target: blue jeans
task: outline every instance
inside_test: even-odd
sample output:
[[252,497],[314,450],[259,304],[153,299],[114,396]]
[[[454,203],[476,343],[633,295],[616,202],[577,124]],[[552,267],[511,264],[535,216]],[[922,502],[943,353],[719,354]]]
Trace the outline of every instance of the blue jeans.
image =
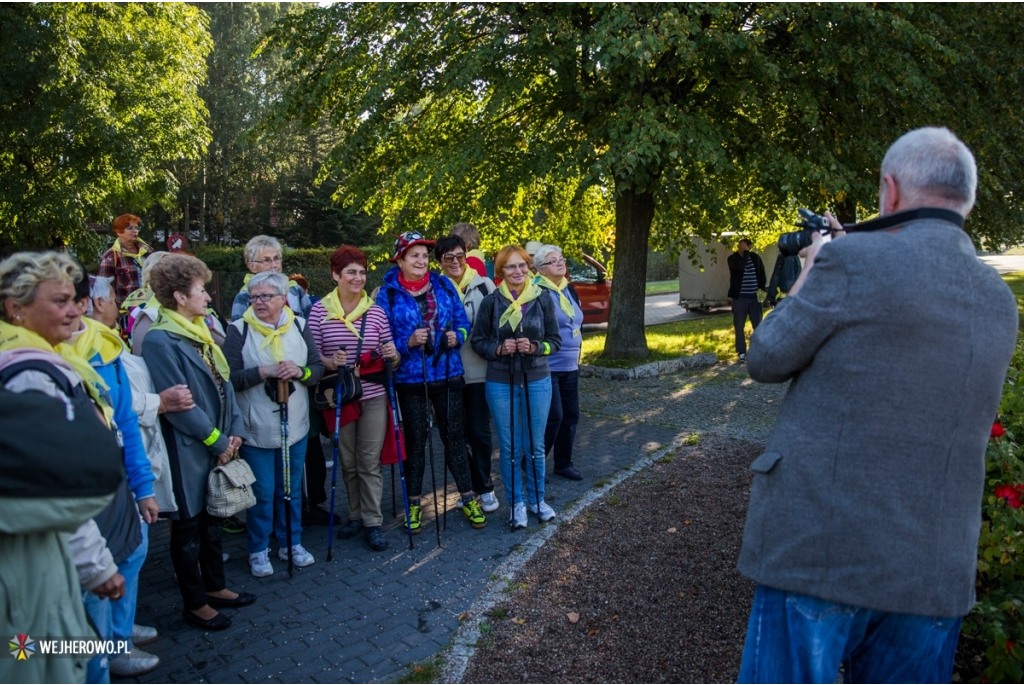
[[[240,455],[250,466],[256,478],[253,490],[258,503],[246,511],[247,543],[248,553],[253,554],[267,550],[272,527],[281,548],[287,549],[287,530],[285,524],[283,461],[281,449],[265,449],[243,444],[240,449]],[[301,544],[301,491],[301,485],[308,435],[290,446],[292,546]]]
[[[83,589],[83,596],[86,612],[96,629],[100,639],[106,640],[111,638],[113,632],[111,606],[112,602],[108,599],[101,599],[91,592]],[[93,684],[110,684],[109,663],[109,657],[105,655],[92,657],[87,663],[86,678],[86,683]]]
[[[545,453],[544,448],[544,433],[551,401],[551,387],[550,376],[528,384],[533,445],[530,447],[530,433],[527,428],[526,398],[523,386],[513,386],[513,395],[510,399],[509,384],[486,381],[486,396],[496,428],[500,447],[500,464],[506,499],[509,503],[524,503],[522,476],[515,477],[515,492],[513,492],[512,471],[514,462],[518,468],[520,456],[526,457],[526,501],[531,507],[544,500]],[[515,455],[512,454],[512,430],[510,412],[515,406]]]
[[842,663],[845,683],[950,683],[961,621],[961,617],[929,617],[870,610],[758,585],[750,617],[738,683],[833,683]]
[[136,612],[140,572],[148,552],[148,524],[141,522],[142,542],[128,558],[118,566],[120,573],[125,577],[125,594],[120,600],[111,603],[112,631],[114,639],[131,639]]

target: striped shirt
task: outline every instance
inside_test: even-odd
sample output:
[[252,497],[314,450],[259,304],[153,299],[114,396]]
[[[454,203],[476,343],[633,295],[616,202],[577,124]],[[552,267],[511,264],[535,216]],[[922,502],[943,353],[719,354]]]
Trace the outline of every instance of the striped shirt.
[[[359,340],[343,323],[335,319],[326,320],[327,310],[319,300],[312,308],[309,319],[309,328],[319,353],[328,358],[344,345],[347,353],[349,366],[354,364]],[[373,304],[360,319],[352,323],[358,332],[362,324],[362,319],[366,318],[362,353],[373,352],[380,353],[380,345],[384,342],[393,341],[388,321],[382,308]],[[363,393],[362,400],[368,400],[385,395],[385,388],[379,384],[362,381]]]
[[744,265],[744,270],[742,284],[740,294],[740,298],[756,298],[758,289],[757,284],[757,279],[754,260],[748,255]]

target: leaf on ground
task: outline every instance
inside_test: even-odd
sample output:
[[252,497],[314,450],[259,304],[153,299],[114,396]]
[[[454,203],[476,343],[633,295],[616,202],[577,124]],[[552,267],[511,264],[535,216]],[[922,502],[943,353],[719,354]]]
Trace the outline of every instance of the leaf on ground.
[[525,624],[526,620],[521,618],[512,618],[511,621],[516,624],[521,625]]
[[425,671],[424,667],[420,666],[414,666],[413,670],[415,674],[416,673],[421,673]]
[[687,594],[683,592],[679,592],[678,595],[679,598],[684,598],[684,600],[687,596]]
[[566,582],[567,580],[567,578],[565,577],[561,577],[560,580],[562,582]]
[[569,612],[566,616],[571,624],[576,624],[579,620],[580,617],[578,613],[574,612]]
[[470,618],[471,614],[468,612],[463,612],[458,616],[458,620],[461,622]]
[[600,633],[600,629],[592,629],[588,631],[587,635],[590,636],[594,636]]
[[693,522],[690,520],[685,520],[684,523],[685,525],[689,525]]
[[611,619],[612,621],[616,621],[619,620],[619,617],[616,613]]
[[667,530],[667,533],[675,533],[677,532],[677,528],[673,527],[672,527]]

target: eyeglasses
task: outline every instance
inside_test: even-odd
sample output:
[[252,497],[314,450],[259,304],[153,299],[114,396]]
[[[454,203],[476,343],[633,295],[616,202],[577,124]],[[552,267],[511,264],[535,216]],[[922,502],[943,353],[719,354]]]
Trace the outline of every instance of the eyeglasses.
[[125,232],[132,231],[137,233],[141,230],[141,226],[137,224],[134,225],[130,225],[124,228],[123,231]]
[[263,259],[257,260],[253,260],[252,264],[253,263],[264,265],[273,264],[279,264],[283,261],[281,256],[277,256],[275,257],[268,257]]
[[442,256],[442,262],[449,264],[453,264],[457,261],[460,263],[465,263],[467,259],[466,253],[447,253]]
[[504,271],[511,272],[521,271],[525,272],[529,272],[529,265],[525,263],[516,264],[512,265],[511,264],[507,264],[502,267]]
[[557,265],[562,265],[567,263],[567,260],[564,258],[558,258],[537,265],[538,268]]
[[260,294],[256,295],[251,295],[251,300],[255,302],[265,303],[269,302],[276,297],[281,297],[281,295],[273,294]]

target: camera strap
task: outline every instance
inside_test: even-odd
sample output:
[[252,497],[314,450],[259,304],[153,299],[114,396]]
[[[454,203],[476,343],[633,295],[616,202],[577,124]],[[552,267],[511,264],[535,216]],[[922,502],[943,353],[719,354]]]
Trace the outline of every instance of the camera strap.
[[934,207],[923,207],[903,211],[881,217],[861,223],[844,225],[844,230],[848,232],[867,232],[891,229],[914,220],[927,219],[932,219],[954,224],[963,230],[965,221],[964,217],[958,213],[949,209]]

